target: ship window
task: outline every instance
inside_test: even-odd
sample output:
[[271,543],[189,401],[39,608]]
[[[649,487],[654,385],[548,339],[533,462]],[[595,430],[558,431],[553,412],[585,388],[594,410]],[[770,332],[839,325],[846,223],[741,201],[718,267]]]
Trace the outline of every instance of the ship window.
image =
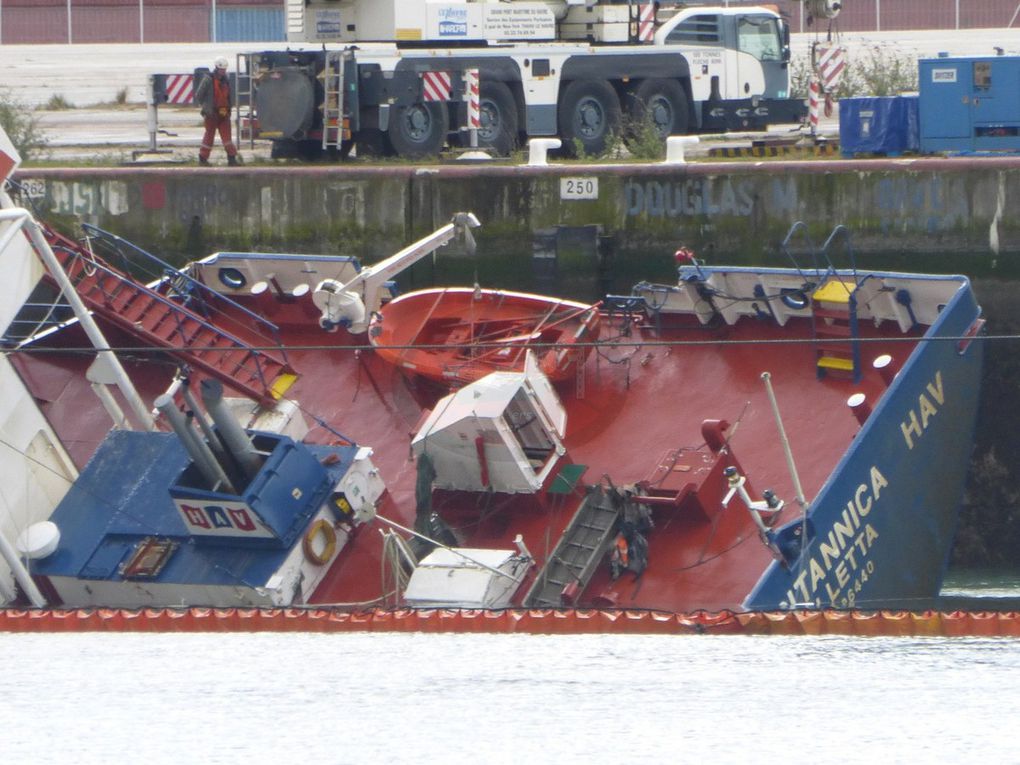
[[668,34],[666,44],[720,44],[719,17],[713,14],[698,14],[682,21]]
[[532,402],[523,390],[519,390],[504,411],[503,420],[510,429],[532,467],[537,472],[554,453],[555,445],[551,435],[545,427]]
[[782,47],[778,27],[774,18],[763,16],[746,16],[739,19],[737,29],[738,39],[737,44],[740,51],[745,52],[762,61],[780,61],[782,57]]
[[166,564],[176,548],[176,543],[168,539],[158,539],[154,537],[146,537],[139,542],[131,556],[125,564],[122,570],[122,574],[125,579],[138,578],[144,578],[151,579],[157,577]]

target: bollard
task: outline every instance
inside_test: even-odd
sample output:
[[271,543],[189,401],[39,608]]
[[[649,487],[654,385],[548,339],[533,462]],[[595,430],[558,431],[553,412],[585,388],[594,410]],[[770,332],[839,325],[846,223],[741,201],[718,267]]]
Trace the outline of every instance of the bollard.
[[528,166],[547,166],[547,154],[549,150],[559,149],[561,145],[560,139],[554,138],[535,138],[528,141],[529,149],[529,153]]
[[700,139],[696,136],[669,136],[666,141],[666,158],[662,164],[686,164],[685,150],[689,146],[693,146],[699,143]]
[[847,405],[851,410],[860,425],[864,425],[871,413],[871,407],[867,402],[865,393],[858,392],[851,395],[847,400]]

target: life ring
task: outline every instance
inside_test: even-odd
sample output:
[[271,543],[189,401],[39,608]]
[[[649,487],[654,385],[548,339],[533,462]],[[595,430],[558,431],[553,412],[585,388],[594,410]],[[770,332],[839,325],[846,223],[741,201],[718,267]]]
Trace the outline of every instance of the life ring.
[[[323,565],[331,560],[336,550],[337,538],[336,533],[331,523],[325,519],[319,519],[309,528],[304,537],[302,544],[303,552],[307,560],[317,565]],[[316,552],[314,544],[315,538],[321,535],[324,541],[322,552]]]

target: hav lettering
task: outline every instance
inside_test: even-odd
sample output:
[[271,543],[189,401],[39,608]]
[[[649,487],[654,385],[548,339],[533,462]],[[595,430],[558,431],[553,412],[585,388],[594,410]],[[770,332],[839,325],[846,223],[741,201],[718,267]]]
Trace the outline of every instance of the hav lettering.
[[906,417],[901,423],[901,431],[908,449],[912,450],[917,439],[921,437],[927,429],[932,419],[938,414],[939,410],[944,404],[945,398],[941,371],[937,371],[934,380],[927,384],[924,391],[919,394],[917,407],[909,410]]

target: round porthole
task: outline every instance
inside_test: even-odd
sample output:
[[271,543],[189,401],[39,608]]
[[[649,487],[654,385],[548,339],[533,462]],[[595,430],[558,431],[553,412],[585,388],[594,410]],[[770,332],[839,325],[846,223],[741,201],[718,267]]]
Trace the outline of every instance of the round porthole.
[[246,278],[242,272],[235,268],[229,267],[219,269],[218,277],[223,285],[231,289],[239,289],[244,288],[247,282]]
[[809,305],[809,300],[804,291],[800,289],[781,289],[780,299],[784,305],[793,310],[805,310]]

